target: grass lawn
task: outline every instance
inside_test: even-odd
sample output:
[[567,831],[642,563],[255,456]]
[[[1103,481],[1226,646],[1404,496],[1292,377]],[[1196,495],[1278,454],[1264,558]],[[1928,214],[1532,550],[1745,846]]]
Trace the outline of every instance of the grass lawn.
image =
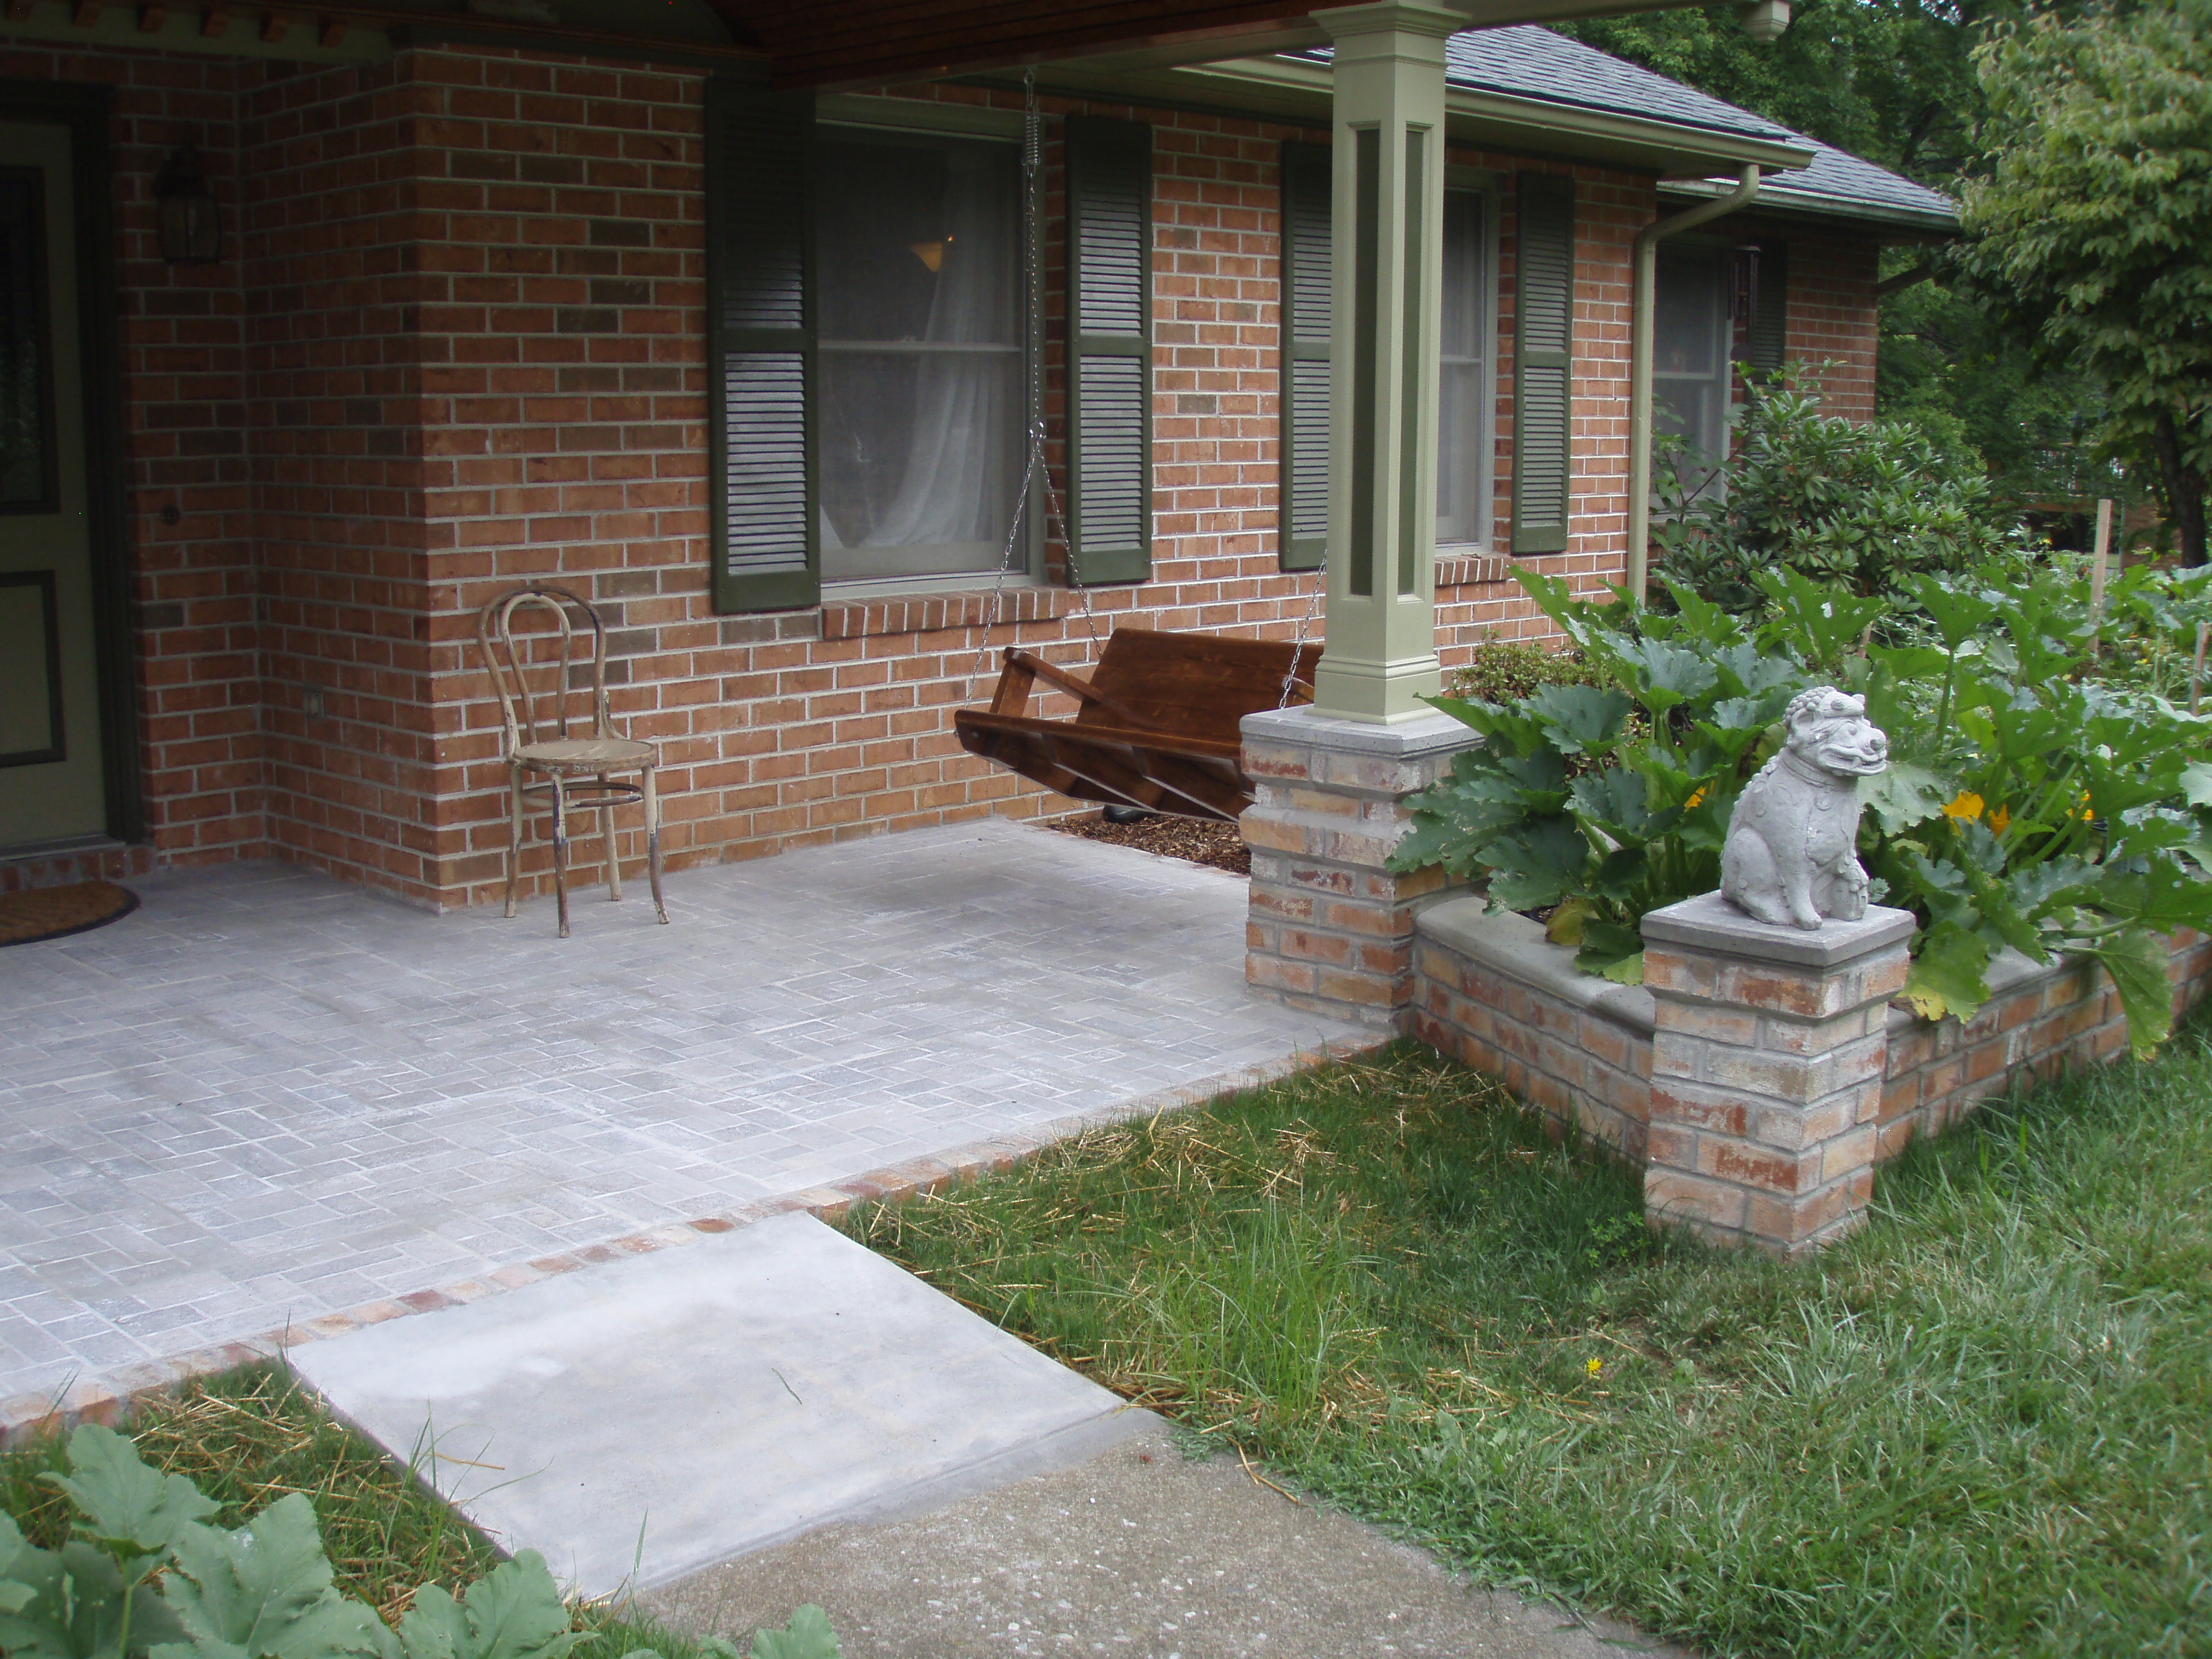
[[1255,1454],[1346,1508],[1435,1547],[1483,1581],[1553,1589],[1725,1656],[2212,1655],[2212,1049],[2193,1028],[2149,1066],[2121,1066],[2004,1102],[1883,1171],[1871,1226],[1814,1262],[1794,1267],[1646,1233],[1638,1173],[1587,1147],[1558,1146],[1493,1084],[1413,1044],[1170,1116],[1088,1134],[1015,1171],[923,1201],[855,1213],[854,1232],[951,1294],[1118,1390]]
[[[143,1460],[163,1471],[185,1474],[223,1506],[214,1523],[230,1528],[289,1492],[304,1492],[312,1500],[339,1590],[368,1601],[395,1623],[422,1585],[435,1582],[455,1592],[488,1571],[501,1559],[490,1544],[364,1437],[334,1420],[276,1364],[252,1365],[188,1385],[173,1398],[152,1401],[125,1426]],[[73,1513],[66,1499],[40,1477],[66,1470],[66,1439],[57,1437],[0,1455],[0,1508],[15,1517],[30,1543],[53,1549],[67,1540]],[[614,1659],[641,1647],[656,1648],[665,1659],[703,1659],[696,1643],[623,1617],[617,1607],[588,1606],[579,1608],[577,1628],[594,1633],[577,1651],[586,1659]]]

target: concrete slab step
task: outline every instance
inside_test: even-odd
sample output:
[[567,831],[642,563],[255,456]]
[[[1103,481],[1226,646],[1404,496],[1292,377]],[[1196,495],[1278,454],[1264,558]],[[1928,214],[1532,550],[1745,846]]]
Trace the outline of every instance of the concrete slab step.
[[1146,1416],[811,1217],[793,1213],[689,1246],[568,1273],[483,1302],[392,1322],[296,1350],[291,1364],[336,1413],[419,1468],[437,1490],[508,1549],[537,1548],[558,1576],[591,1597],[663,1583],[827,1525],[919,1513],[1012,1480],[1080,1462],[1142,1429]]

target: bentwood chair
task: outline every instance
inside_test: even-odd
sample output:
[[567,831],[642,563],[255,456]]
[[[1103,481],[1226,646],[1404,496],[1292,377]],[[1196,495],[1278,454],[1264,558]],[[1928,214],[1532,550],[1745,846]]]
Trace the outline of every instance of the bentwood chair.
[[[566,883],[571,812],[599,812],[611,902],[621,899],[621,882],[615,830],[615,807],[635,802],[642,805],[647,840],[648,878],[659,921],[669,921],[662,896],[659,806],[655,790],[656,745],[622,736],[611,720],[605,688],[606,629],[592,605],[568,590],[548,584],[531,584],[495,598],[480,612],[478,641],[501,703],[510,787],[510,815],[505,915],[514,916],[526,798],[545,797],[550,805],[560,937],[570,936]],[[590,631],[588,704],[582,686],[578,621],[588,622]],[[529,627],[541,611],[550,618],[547,626]],[[611,775],[637,773],[636,781],[621,781]]]

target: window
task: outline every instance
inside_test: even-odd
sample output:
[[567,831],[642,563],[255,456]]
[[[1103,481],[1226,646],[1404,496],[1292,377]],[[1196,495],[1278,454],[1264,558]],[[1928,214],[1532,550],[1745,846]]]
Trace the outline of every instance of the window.
[[1685,491],[1693,495],[1718,483],[1711,475],[1727,453],[1731,378],[1731,324],[1728,288],[1733,268],[1731,252],[1727,247],[1662,246],[1656,273],[1652,422],[1655,437],[1673,436],[1683,445],[1678,459]]
[[[1023,118],[1004,111],[769,88],[714,75],[704,87],[710,576],[714,609],[723,614],[796,610],[820,604],[826,579],[851,592],[979,585],[1001,568],[1024,471],[1042,279],[1026,288]],[[1150,250],[1151,129],[1137,123],[1069,116],[1061,125],[1066,169],[1067,408],[1064,439],[1071,580],[1087,585],[1146,580],[1151,573]],[[1012,561],[1025,580],[1041,569],[1041,487],[1035,486]]]
[[988,574],[1000,567],[1022,476],[1025,422],[1024,315],[1020,274],[1021,176],[1015,147],[986,139],[888,133],[824,126],[817,155],[815,200],[821,576],[827,582]]
[[[1436,542],[1444,545],[1486,544],[1490,536],[1493,468],[1496,310],[1495,203],[1487,175],[1455,167],[1448,173],[1443,217]],[[1331,250],[1330,151],[1324,147],[1291,141],[1282,149],[1283,295],[1281,534],[1284,569],[1312,569],[1323,563],[1328,511]]]
[[1485,544],[1488,539],[1492,478],[1492,430],[1495,401],[1492,368],[1494,267],[1490,242],[1491,205],[1486,192],[1449,188],[1444,199],[1440,349],[1437,541],[1439,545]]

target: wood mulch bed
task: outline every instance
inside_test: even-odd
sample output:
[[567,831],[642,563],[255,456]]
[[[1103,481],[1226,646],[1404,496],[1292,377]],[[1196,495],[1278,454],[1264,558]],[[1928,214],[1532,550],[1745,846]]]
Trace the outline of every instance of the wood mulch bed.
[[1053,820],[1048,827],[1061,832],[1117,845],[1133,847],[1158,855],[1175,857],[1242,875],[1249,875],[1249,852],[1235,825],[1214,821],[1158,816],[1129,824],[1113,823],[1097,815]]

